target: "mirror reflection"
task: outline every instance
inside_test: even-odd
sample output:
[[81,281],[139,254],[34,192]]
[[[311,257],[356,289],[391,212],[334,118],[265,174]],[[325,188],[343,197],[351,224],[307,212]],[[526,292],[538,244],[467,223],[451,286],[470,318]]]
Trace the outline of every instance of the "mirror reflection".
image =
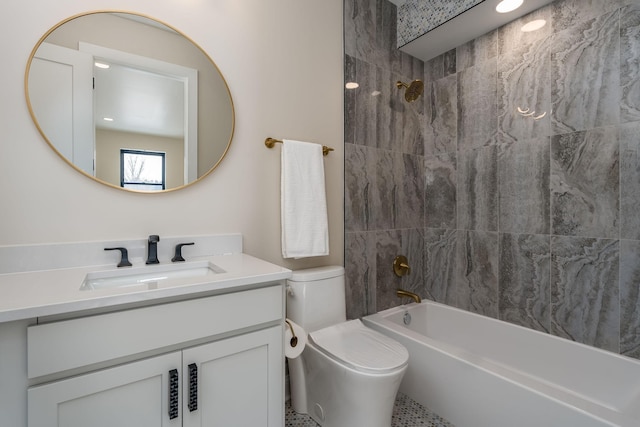
[[234,130],[234,110],[229,90],[223,77],[211,59],[195,44],[173,28],[141,15],[115,12],[96,12],[67,19],[48,31],[34,49],[26,73],[26,91],[30,110],[37,127],[54,150],[79,171],[105,184],[133,191],[157,191],[177,189],[194,182],[211,172],[227,153]]

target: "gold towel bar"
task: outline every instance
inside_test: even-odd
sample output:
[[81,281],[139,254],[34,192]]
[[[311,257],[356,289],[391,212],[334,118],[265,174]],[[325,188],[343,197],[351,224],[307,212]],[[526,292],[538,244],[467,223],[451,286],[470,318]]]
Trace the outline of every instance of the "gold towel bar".
[[[281,143],[284,141],[269,137],[265,139],[265,146],[268,148],[273,148],[276,142],[277,143]],[[326,156],[328,155],[330,151],[334,151],[334,149],[323,145],[322,147],[323,155]]]

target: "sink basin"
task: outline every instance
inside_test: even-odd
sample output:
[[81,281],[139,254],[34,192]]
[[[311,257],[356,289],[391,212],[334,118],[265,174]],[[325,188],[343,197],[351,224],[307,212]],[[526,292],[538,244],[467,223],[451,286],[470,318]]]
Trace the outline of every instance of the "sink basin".
[[223,269],[208,261],[193,262],[176,264],[158,265],[147,266],[88,273],[85,278],[80,289],[83,290],[94,290],[101,289],[118,288],[143,285],[148,285],[151,289],[157,287],[159,283],[169,279],[198,278],[198,279],[226,272]]

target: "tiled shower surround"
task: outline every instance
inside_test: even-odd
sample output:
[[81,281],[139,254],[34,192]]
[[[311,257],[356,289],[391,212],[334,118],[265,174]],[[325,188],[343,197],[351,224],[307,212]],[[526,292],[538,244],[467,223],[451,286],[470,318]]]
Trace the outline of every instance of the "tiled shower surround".
[[[398,288],[411,290],[426,298],[640,359],[640,0],[560,0],[425,63],[396,50],[396,6],[385,0],[345,0],[345,79],[359,83],[359,89],[345,91],[345,155],[347,306],[350,319],[401,304],[394,291]],[[426,92],[416,103],[407,103],[395,82],[424,79]],[[412,272],[401,279],[394,275],[391,262],[398,254],[407,255]],[[536,32],[522,33],[521,26],[533,19],[546,19],[546,25]]]

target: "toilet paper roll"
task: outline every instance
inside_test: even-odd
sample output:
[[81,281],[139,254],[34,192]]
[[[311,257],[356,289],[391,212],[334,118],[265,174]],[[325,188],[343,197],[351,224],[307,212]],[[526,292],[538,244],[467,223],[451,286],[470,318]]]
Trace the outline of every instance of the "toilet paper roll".
[[290,359],[297,358],[302,352],[307,342],[307,333],[302,327],[290,320],[286,318],[285,331],[285,356]]

